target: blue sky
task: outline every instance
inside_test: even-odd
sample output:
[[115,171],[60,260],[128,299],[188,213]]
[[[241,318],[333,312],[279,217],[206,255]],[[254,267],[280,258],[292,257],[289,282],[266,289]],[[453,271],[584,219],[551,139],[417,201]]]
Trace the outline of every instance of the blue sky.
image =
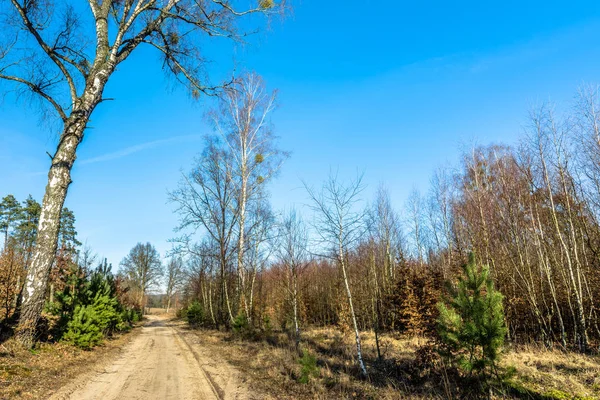
[[[293,153],[271,188],[274,209],[307,202],[301,179],[318,186],[333,167],[345,178],[364,170],[367,187],[364,196],[368,201],[380,182],[387,186],[399,210],[413,186],[426,192],[432,171],[440,165],[457,162],[461,149],[473,143],[515,143],[521,135],[528,108],[548,99],[568,108],[579,84],[600,82],[600,3],[589,1],[555,2],[534,1],[497,3],[465,1],[459,5],[438,1],[408,4],[396,1],[293,1],[293,10],[284,20],[276,20],[242,47],[219,42],[206,49],[213,60],[210,69],[216,79],[230,75],[233,66],[262,74],[270,88],[279,89],[279,107],[272,117],[283,148]],[[105,95],[116,99],[98,106],[79,152],[66,205],[75,211],[80,238],[116,265],[135,243],[150,241],[164,254],[177,221],[165,192],[176,187],[182,169],[188,170],[208,130],[202,117],[210,101],[194,102],[181,90],[164,80],[157,57],[151,51],[141,51],[119,69],[108,86]],[[54,150],[58,137],[54,128],[40,123],[35,111],[7,96],[0,107],[0,197],[13,192],[20,200],[31,194],[41,201],[50,159],[45,152]]]

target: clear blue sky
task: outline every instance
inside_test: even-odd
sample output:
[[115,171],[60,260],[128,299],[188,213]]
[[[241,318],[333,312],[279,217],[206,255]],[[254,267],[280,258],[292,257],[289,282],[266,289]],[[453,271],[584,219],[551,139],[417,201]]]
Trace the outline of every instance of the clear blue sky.
[[[597,1],[550,2],[546,1],[464,2],[459,6],[455,2],[343,1],[293,1],[294,11],[282,21],[277,20],[245,46],[234,48],[223,42],[209,48],[215,79],[230,74],[233,65],[261,73],[270,87],[279,89],[279,107],[273,118],[283,148],[293,153],[271,190],[275,210],[307,201],[299,179],[318,185],[333,167],[347,178],[364,169],[368,187],[364,195],[368,200],[380,182],[389,188],[396,206],[400,209],[413,185],[426,191],[432,171],[441,164],[456,162],[462,146],[475,142],[482,144],[493,142],[515,143],[521,134],[529,106],[549,99],[566,107],[581,83],[600,83],[600,5]],[[208,132],[202,116],[210,102],[193,103],[185,93],[165,81],[155,54],[142,51],[120,69],[108,86],[105,95],[116,99],[98,106],[79,153],[66,205],[75,212],[80,238],[116,265],[135,243],[150,241],[164,254],[176,220],[167,201],[166,191],[175,188],[182,168],[188,170],[195,154],[201,150],[201,136]],[[8,95],[0,107],[0,196],[12,193],[22,200],[30,193],[41,202],[49,161],[46,151],[53,152],[58,138],[55,129],[39,123],[37,114]]]

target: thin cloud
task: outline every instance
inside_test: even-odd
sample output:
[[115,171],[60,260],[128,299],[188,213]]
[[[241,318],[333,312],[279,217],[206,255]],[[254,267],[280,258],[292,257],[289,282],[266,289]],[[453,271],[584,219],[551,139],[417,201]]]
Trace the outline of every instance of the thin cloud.
[[183,136],[179,136],[163,139],[148,142],[132,146],[113,152],[108,153],[80,161],[78,165],[86,165],[118,159],[137,153],[141,151],[157,147],[161,145],[169,144],[177,142],[182,142],[195,141],[201,139],[203,135],[185,135]]
[[183,136],[176,136],[166,139],[152,140],[154,141],[134,145],[126,148],[83,160],[79,161],[79,165],[84,165],[93,164],[106,161],[110,161],[129,156],[144,150],[155,148],[161,145],[179,142],[188,142],[198,140],[202,138],[202,135],[185,135]]
[[[197,134],[193,135],[183,135],[147,142],[132,146],[116,151],[83,160],[77,162],[76,165],[86,165],[110,161],[118,159],[149,149],[157,147],[157,146],[170,144],[178,142],[188,142],[200,140],[204,136]],[[39,176],[48,174],[48,170],[44,171],[41,171],[30,173],[29,176]]]

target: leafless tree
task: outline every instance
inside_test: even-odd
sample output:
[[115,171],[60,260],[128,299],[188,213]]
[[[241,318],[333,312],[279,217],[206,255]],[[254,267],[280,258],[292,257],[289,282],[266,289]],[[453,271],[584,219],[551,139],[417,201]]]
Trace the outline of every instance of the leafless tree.
[[347,254],[352,245],[356,243],[364,232],[364,209],[357,209],[360,195],[363,189],[362,180],[362,175],[346,185],[339,182],[336,175],[331,174],[319,192],[314,189],[304,185],[312,201],[312,208],[315,213],[315,229],[322,242],[334,256],[342,272],[345,287],[355,336],[358,363],[364,377],[368,376],[366,368],[363,360],[360,335],[353,303],[351,288],[347,273],[348,265]]
[[238,20],[245,16],[258,13],[272,13],[282,8],[271,0],[261,0],[255,7],[240,10],[235,2],[226,0],[92,0],[83,3],[65,0],[8,0],[0,3],[0,80],[15,86],[9,86],[20,94],[30,94],[51,109],[62,123],[62,130],[56,151],[53,155],[43,202],[35,250],[25,283],[21,313],[17,334],[21,342],[29,346],[33,343],[35,327],[43,307],[48,278],[56,248],[60,214],[71,180],[71,170],[76,158],[76,152],[95,107],[105,100],[104,89],[114,72],[137,49],[143,46],[151,47],[162,56],[164,70],[190,89],[193,95],[214,94],[219,86],[212,87],[207,83],[201,46],[206,38],[218,36],[240,41],[244,34],[238,27]]
[[397,262],[400,257],[399,251],[401,246],[401,232],[399,216],[392,207],[389,193],[384,186],[380,186],[377,191],[375,201],[367,211],[367,225],[369,232],[369,243],[367,247],[371,253],[369,257],[370,285],[373,321],[373,328],[375,335],[376,347],[378,356],[381,360],[381,355],[379,335],[383,328],[382,302],[385,296],[390,296],[395,284],[395,277]]
[[219,252],[219,246],[212,238],[208,237],[201,242],[194,244],[189,251],[186,251],[188,257],[185,278],[186,288],[192,291],[186,294],[188,299],[192,299],[201,301],[203,307],[209,311],[213,325],[218,328],[225,317],[225,303],[224,294],[221,290],[220,298],[224,300],[216,305],[217,309],[215,312],[214,297],[219,295],[213,288],[216,282],[220,282],[220,276],[219,272],[221,263],[218,256]]
[[390,285],[394,278],[396,262],[398,258],[398,245],[402,240],[401,235],[400,219],[398,214],[393,208],[391,202],[389,193],[384,186],[380,186],[377,191],[375,202],[368,211],[369,224],[370,234],[381,248],[382,252],[383,266],[382,270],[383,284],[386,288]]
[[[233,171],[227,153],[221,148],[218,138],[208,138],[206,147],[190,174],[183,177],[178,189],[170,193],[170,200],[178,205],[176,211],[180,216],[178,231],[196,233],[201,228],[216,245],[207,247],[216,250],[214,254],[210,253],[219,262],[219,281],[220,291],[218,323],[225,323],[225,309],[231,322],[234,317],[229,300],[227,277],[228,265],[231,259],[233,250],[234,231],[237,224],[237,215],[235,211],[236,192],[232,177]],[[185,250],[188,254],[199,254],[190,243],[190,233],[181,239]],[[204,250],[202,256],[207,254]]]
[[211,114],[214,127],[223,139],[230,160],[233,179],[237,192],[235,205],[238,225],[237,258],[238,290],[246,316],[250,320],[249,306],[243,294],[247,292],[250,278],[246,272],[247,268],[244,264],[246,247],[247,211],[249,203],[260,197],[266,182],[276,174],[287,155],[276,147],[276,140],[270,122],[270,116],[275,107],[276,93],[267,91],[262,80],[258,75],[251,73],[245,75],[237,82],[226,89],[221,97],[220,107]]
[[138,293],[139,297],[139,305],[143,314],[144,311],[144,299],[148,290],[160,284],[160,281],[163,275],[163,268],[159,253],[150,243],[143,244],[139,243],[132,248],[127,256],[120,262],[120,272]]
[[600,87],[596,86],[587,86],[579,89],[575,109],[575,147],[580,155],[576,160],[578,169],[584,178],[582,188],[586,197],[595,213],[595,218],[600,218],[600,102],[599,93]]
[[[577,340],[581,351],[586,351],[588,346],[588,330],[585,305],[585,294],[584,281],[582,281],[582,267],[580,249],[573,219],[571,200],[572,192],[569,188],[568,177],[567,156],[564,141],[565,130],[569,128],[557,120],[551,107],[545,105],[532,111],[530,115],[530,135],[537,156],[542,180],[549,204],[554,232],[558,241],[557,246],[561,251],[561,257],[564,261],[563,277],[565,282],[572,294],[576,310],[574,314]],[[562,204],[557,204],[558,198],[562,199]],[[565,217],[565,221],[558,220]]]
[[429,200],[427,206],[428,211],[427,215],[429,222],[429,230],[435,242],[436,251],[441,254],[441,271],[444,278],[448,276],[453,257],[453,239],[451,231],[452,221],[451,207],[452,197],[451,175],[447,168],[438,168],[434,173],[431,180],[431,186]]
[[292,306],[294,330],[296,349],[299,349],[300,337],[300,331],[298,311],[299,285],[300,276],[302,272],[311,261],[310,253],[308,251],[308,232],[302,219],[295,209],[292,209],[285,214],[279,226],[277,255],[278,259],[285,268],[286,278],[286,287]]
[[415,256],[421,268],[423,267],[425,262],[426,242],[425,217],[425,203],[422,196],[418,190],[415,187],[411,192],[406,203],[407,217],[407,222],[411,236]]
[[263,192],[259,197],[255,199],[249,204],[246,231],[246,248],[244,252],[243,274],[247,277],[248,283],[240,293],[249,324],[253,324],[254,305],[255,295],[255,287],[257,275],[264,270],[273,250],[275,218],[271,210],[270,205],[265,194]]
[[166,310],[168,314],[171,305],[172,299],[174,295],[184,282],[184,269],[183,261],[181,257],[172,257],[167,264],[166,285],[167,306]]

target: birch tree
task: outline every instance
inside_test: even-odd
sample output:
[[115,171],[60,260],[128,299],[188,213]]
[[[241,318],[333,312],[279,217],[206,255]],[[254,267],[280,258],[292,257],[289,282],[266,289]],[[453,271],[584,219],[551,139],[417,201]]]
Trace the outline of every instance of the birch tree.
[[450,266],[453,259],[453,239],[451,231],[452,222],[451,205],[453,195],[449,171],[445,168],[438,168],[434,173],[430,181],[431,185],[428,206],[428,217],[430,224],[431,233],[435,241],[437,250],[441,258],[441,269],[444,279],[448,275]]
[[407,221],[413,244],[415,257],[418,261],[420,267],[423,268],[425,261],[425,255],[426,247],[425,240],[426,236],[425,232],[424,213],[424,203],[423,198],[420,193],[416,188],[413,188],[407,200],[406,206],[407,214]]
[[8,0],[0,3],[0,28],[3,32],[0,41],[0,81],[7,84],[6,90],[14,90],[39,102],[43,109],[57,118],[62,127],[57,147],[51,158],[48,180],[43,200],[36,247],[26,281],[17,336],[26,345],[32,345],[36,325],[43,307],[48,278],[56,248],[60,214],[71,180],[71,170],[75,162],[77,150],[82,141],[90,118],[97,106],[109,99],[104,95],[105,87],[119,66],[141,47],[149,47],[161,56],[163,69],[190,90],[193,96],[216,93],[221,85],[211,86],[206,79],[205,62],[201,48],[206,38],[221,37],[240,41],[244,33],[239,28],[238,21],[257,13],[272,13],[282,8],[271,0],[262,0],[249,8],[239,8],[237,2],[225,0],[91,0],[86,2],[63,0]]
[[[564,149],[562,144],[565,126],[560,126],[549,106],[543,106],[531,113],[531,133],[533,144],[538,152],[538,160],[550,207],[549,207],[556,236],[558,240],[557,247],[561,249],[564,257],[565,271],[565,283],[569,285],[576,308],[575,320],[576,336],[580,350],[586,352],[588,345],[588,332],[584,297],[585,295],[581,277],[581,263],[575,229],[573,222],[571,206],[569,198],[571,194],[568,189],[565,176],[566,170]],[[559,221],[561,214],[565,215],[566,221]],[[547,152],[554,152],[553,157],[549,158]],[[562,200],[562,204],[557,204],[558,199]]]
[[368,259],[369,270],[371,278],[369,287],[371,295],[373,322],[378,358],[381,359],[379,335],[384,326],[384,311],[382,305],[383,299],[392,295],[401,240],[400,235],[399,218],[391,203],[389,193],[384,186],[379,186],[374,203],[370,206],[367,212],[367,223],[369,231],[369,241],[365,248],[370,253]]
[[575,129],[576,148],[580,156],[577,160],[577,166],[585,179],[585,185],[583,185],[583,190],[596,218],[600,217],[600,98],[600,87],[596,86],[589,86],[580,89],[577,98],[575,113]]
[[260,196],[249,204],[246,232],[246,247],[244,253],[243,274],[247,279],[248,283],[243,288],[244,290],[240,293],[249,324],[254,324],[254,307],[256,280],[257,276],[264,270],[274,248],[273,243],[274,229],[272,229],[276,224],[275,217],[271,210],[266,194],[262,193]]
[[368,376],[366,368],[363,360],[360,334],[355,313],[351,287],[348,277],[348,252],[353,244],[357,242],[364,231],[364,209],[356,209],[363,189],[362,176],[357,177],[356,179],[345,185],[339,182],[336,175],[331,174],[319,191],[304,185],[312,201],[312,208],[315,213],[315,229],[323,244],[330,250],[342,273],[352,322],[354,329],[358,364],[364,377]]
[[[212,323],[218,329],[220,325],[225,319],[225,293],[219,289],[218,283],[221,281],[219,271],[220,262],[217,254],[219,254],[218,245],[212,238],[208,237],[201,242],[194,244],[188,254],[186,278],[184,289],[184,298],[196,300],[200,301],[204,309],[209,311]],[[213,300],[215,297],[222,300],[215,303]],[[215,282],[217,291],[214,290]]]
[[292,306],[292,315],[296,348],[298,351],[300,340],[300,332],[298,304],[300,281],[300,276],[302,272],[310,262],[310,256],[308,250],[308,232],[300,215],[292,208],[283,218],[279,226],[279,235],[278,233],[279,244],[277,254],[280,261],[285,268],[287,290]]
[[395,276],[396,263],[398,256],[398,246],[401,241],[400,224],[399,216],[392,206],[390,196],[388,191],[384,186],[380,186],[377,191],[376,198],[368,213],[370,234],[377,244],[379,248],[382,265],[381,272],[383,289],[385,290],[391,286]]
[[230,157],[236,190],[237,240],[237,261],[238,289],[246,317],[250,321],[250,309],[243,295],[248,289],[248,278],[244,262],[245,258],[248,205],[259,197],[265,185],[278,171],[287,154],[276,147],[276,140],[270,121],[271,114],[275,107],[276,92],[268,92],[261,78],[254,73],[245,74],[242,79],[226,89],[221,97],[219,108],[210,114],[215,129],[223,139],[227,151]]

